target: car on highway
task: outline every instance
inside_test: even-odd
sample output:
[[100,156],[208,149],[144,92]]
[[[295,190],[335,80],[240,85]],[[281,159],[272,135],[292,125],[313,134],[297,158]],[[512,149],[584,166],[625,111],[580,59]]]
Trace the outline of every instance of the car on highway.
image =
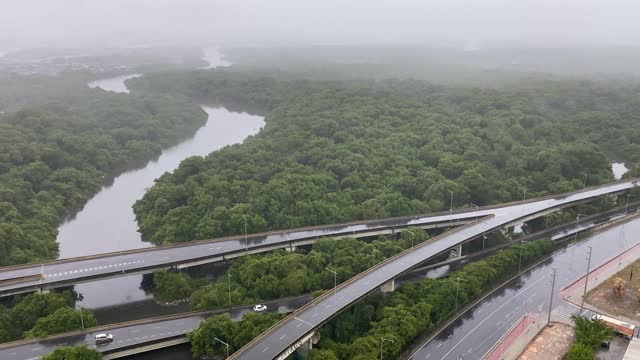
[[262,304],[258,304],[253,307],[253,310],[256,312],[262,312],[267,310],[267,306]]
[[113,335],[108,333],[103,333],[95,335],[95,340],[96,344],[104,344],[109,343],[113,341]]

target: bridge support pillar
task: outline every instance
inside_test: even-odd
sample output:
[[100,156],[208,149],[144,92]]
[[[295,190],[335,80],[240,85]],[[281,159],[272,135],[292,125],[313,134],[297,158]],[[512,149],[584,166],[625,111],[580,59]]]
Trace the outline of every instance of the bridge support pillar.
[[462,244],[460,244],[457,248],[457,257],[461,257],[462,255]]
[[285,247],[286,252],[291,253],[296,251],[296,247],[294,246],[290,246],[286,248]]
[[392,292],[395,290],[395,279],[392,279],[382,285],[380,289],[383,293]]
[[39,293],[46,294],[50,293],[50,290],[42,288],[39,288],[38,291]]
[[317,344],[320,337],[319,333],[314,332],[308,340],[307,340],[300,346],[295,350],[296,356],[295,354],[295,359],[300,360],[307,360],[310,356],[310,352],[313,348],[313,344]]

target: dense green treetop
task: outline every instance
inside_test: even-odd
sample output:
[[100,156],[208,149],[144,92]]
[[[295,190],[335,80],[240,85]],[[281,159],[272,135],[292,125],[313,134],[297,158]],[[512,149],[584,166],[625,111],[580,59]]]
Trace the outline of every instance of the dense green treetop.
[[81,312],[85,328],[96,326],[96,321],[91,311],[86,309],[74,310],[73,294],[67,291],[62,293],[33,293],[28,295],[14,297],[7,308],[0,306],[0,343],[15,340],[24,336],[29,338],[45,336],[56,333],[82,329]]
[[42,357],[42,360],[100,360],[103,358],[102,354],[98,351],[94,349],[89,348],[86,346],[74,346],[72,347],[61,347],[57,349],[51,353]]
[[126,169],[144,162],[158,155],[163,147],[174,144],[192,134],[206,121],[206,113],[193,102],[173,97],[146,95],[121,95],[96,89],[56,100],[30,104],[17,111],[0,115],[0,266],[57,257],[56,228],[63,219],[81,208],[90,196],[97,192],[107,179]]
[[605,88],[589,82],[550,82],[544,86],[528,87],[524,84],[509,90],[448,88],[417,81],[392,81],[316,82],[304,80],[283,80],[255,74],[223,70],[182,73],[158,73],[128,82],[135,90],[180,94],[251,109],[267,114],[265,129],[242,144],[225,148],[208,156],[187,158],[175,172],[164,175],[134,207],[144,239],[158,244],[216,237],[244,232],[242,214],[247,217],[249,232],[437,211],[449,208],[449,190],[454,192],[454,208],[471,203],[483,205],[522,199],[524,186],[529,197],[574,190],[582,187],[582,172],[587,173],[589,185],[611,181],[610,159],[636,161],[640,150],[634,139],[640,134],[638,89]]
[[431,278],[423,279],[413,282],[405,282],[394,292],[384,295],[378,293],[370,295],[362,301],[341,313],[321,329],[320,342],[311,352],[321,352],[323,358],[332,356],[341,360],[361,360],[378,358],[380,351],[380,337],[394,341],[385,344],[383,351],[383,359],[397,359],[403,351],[419,336],[448,318],[458,309],[508,278],[517,273],[521,252],[523,264],[530,264],[554,250],[554,242],[550,240],[541,240],[521,245],[512,246],[489,257],[466,265],[461,269],[450,273],[444,278],[435,279]]

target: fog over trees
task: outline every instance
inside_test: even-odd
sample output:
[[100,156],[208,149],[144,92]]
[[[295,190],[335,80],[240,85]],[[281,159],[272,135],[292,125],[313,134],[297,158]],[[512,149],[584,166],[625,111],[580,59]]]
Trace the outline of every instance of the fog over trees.
[[75,0],[63,1],[34,0],[30,1],[4,1],[0,7],[0,50],[29,47],[102,47],[176,43],[189,44],[209,43],[226,45],[270,43],[329,44],[353,44],[366,43],[451,45],[472,48],[495,45],[551,47],[579,45],[638,45],[640,41],[640,24],[634,20],[640,9],[640,3],[632,0],[560,0],[515,1],[507,0],[455,1],[427,0],[374,1],[357,0],[346,2],[337,0],[313,1],[280,0],[276,1],[246,0],[128,0],[94,1]]

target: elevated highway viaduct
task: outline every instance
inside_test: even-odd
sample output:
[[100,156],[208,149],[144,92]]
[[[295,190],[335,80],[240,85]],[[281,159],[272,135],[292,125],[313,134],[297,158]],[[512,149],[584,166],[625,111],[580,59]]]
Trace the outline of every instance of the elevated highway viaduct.
[[469,241],[485,233],[499,228],[535,218],[560,208],[568,207],[593,198],[609,194],[624,192],[637,186],[638,182],[634,179],[590,188],[575,192],[508,204],[490,209],[490,214],[476,221],[452,230],[394,256],[345,282],[332,291],[328,291],[279,322],[232,355],[230,359],[256,360],[273,359],[284,359],[298,348],[308,348],[315,331],[335,316],[370,293],[380,288],[393,289],[395,278],[424,262],[452,248]]
[[[366,237],[397,232],[409,226],[418,226],[426,229],[455,227],[488,216],[510,213],[515,209],[522,209],[545,200],[531,199],[531,200],[456,211],[374,220],[370,220],[277,231],[178,244],[59,260],[0,268],[0,297],[39,290],[46,290],[73,285],[83,282],[138,273],[148,273],[159,269],[182,268],[231,259],[246,255],[311,244],[322,238]],[[636,185],[634,180],[605,185],[572,194],[557,195],[555,199],[574,195],[573,201],[564,201],[526,216],[515,219],[512,223],[527,220],[564,207],[572,206],[577,203],[590,201],[595,196],[625,191]],[[599,195],[583,196],[594,192]]]

